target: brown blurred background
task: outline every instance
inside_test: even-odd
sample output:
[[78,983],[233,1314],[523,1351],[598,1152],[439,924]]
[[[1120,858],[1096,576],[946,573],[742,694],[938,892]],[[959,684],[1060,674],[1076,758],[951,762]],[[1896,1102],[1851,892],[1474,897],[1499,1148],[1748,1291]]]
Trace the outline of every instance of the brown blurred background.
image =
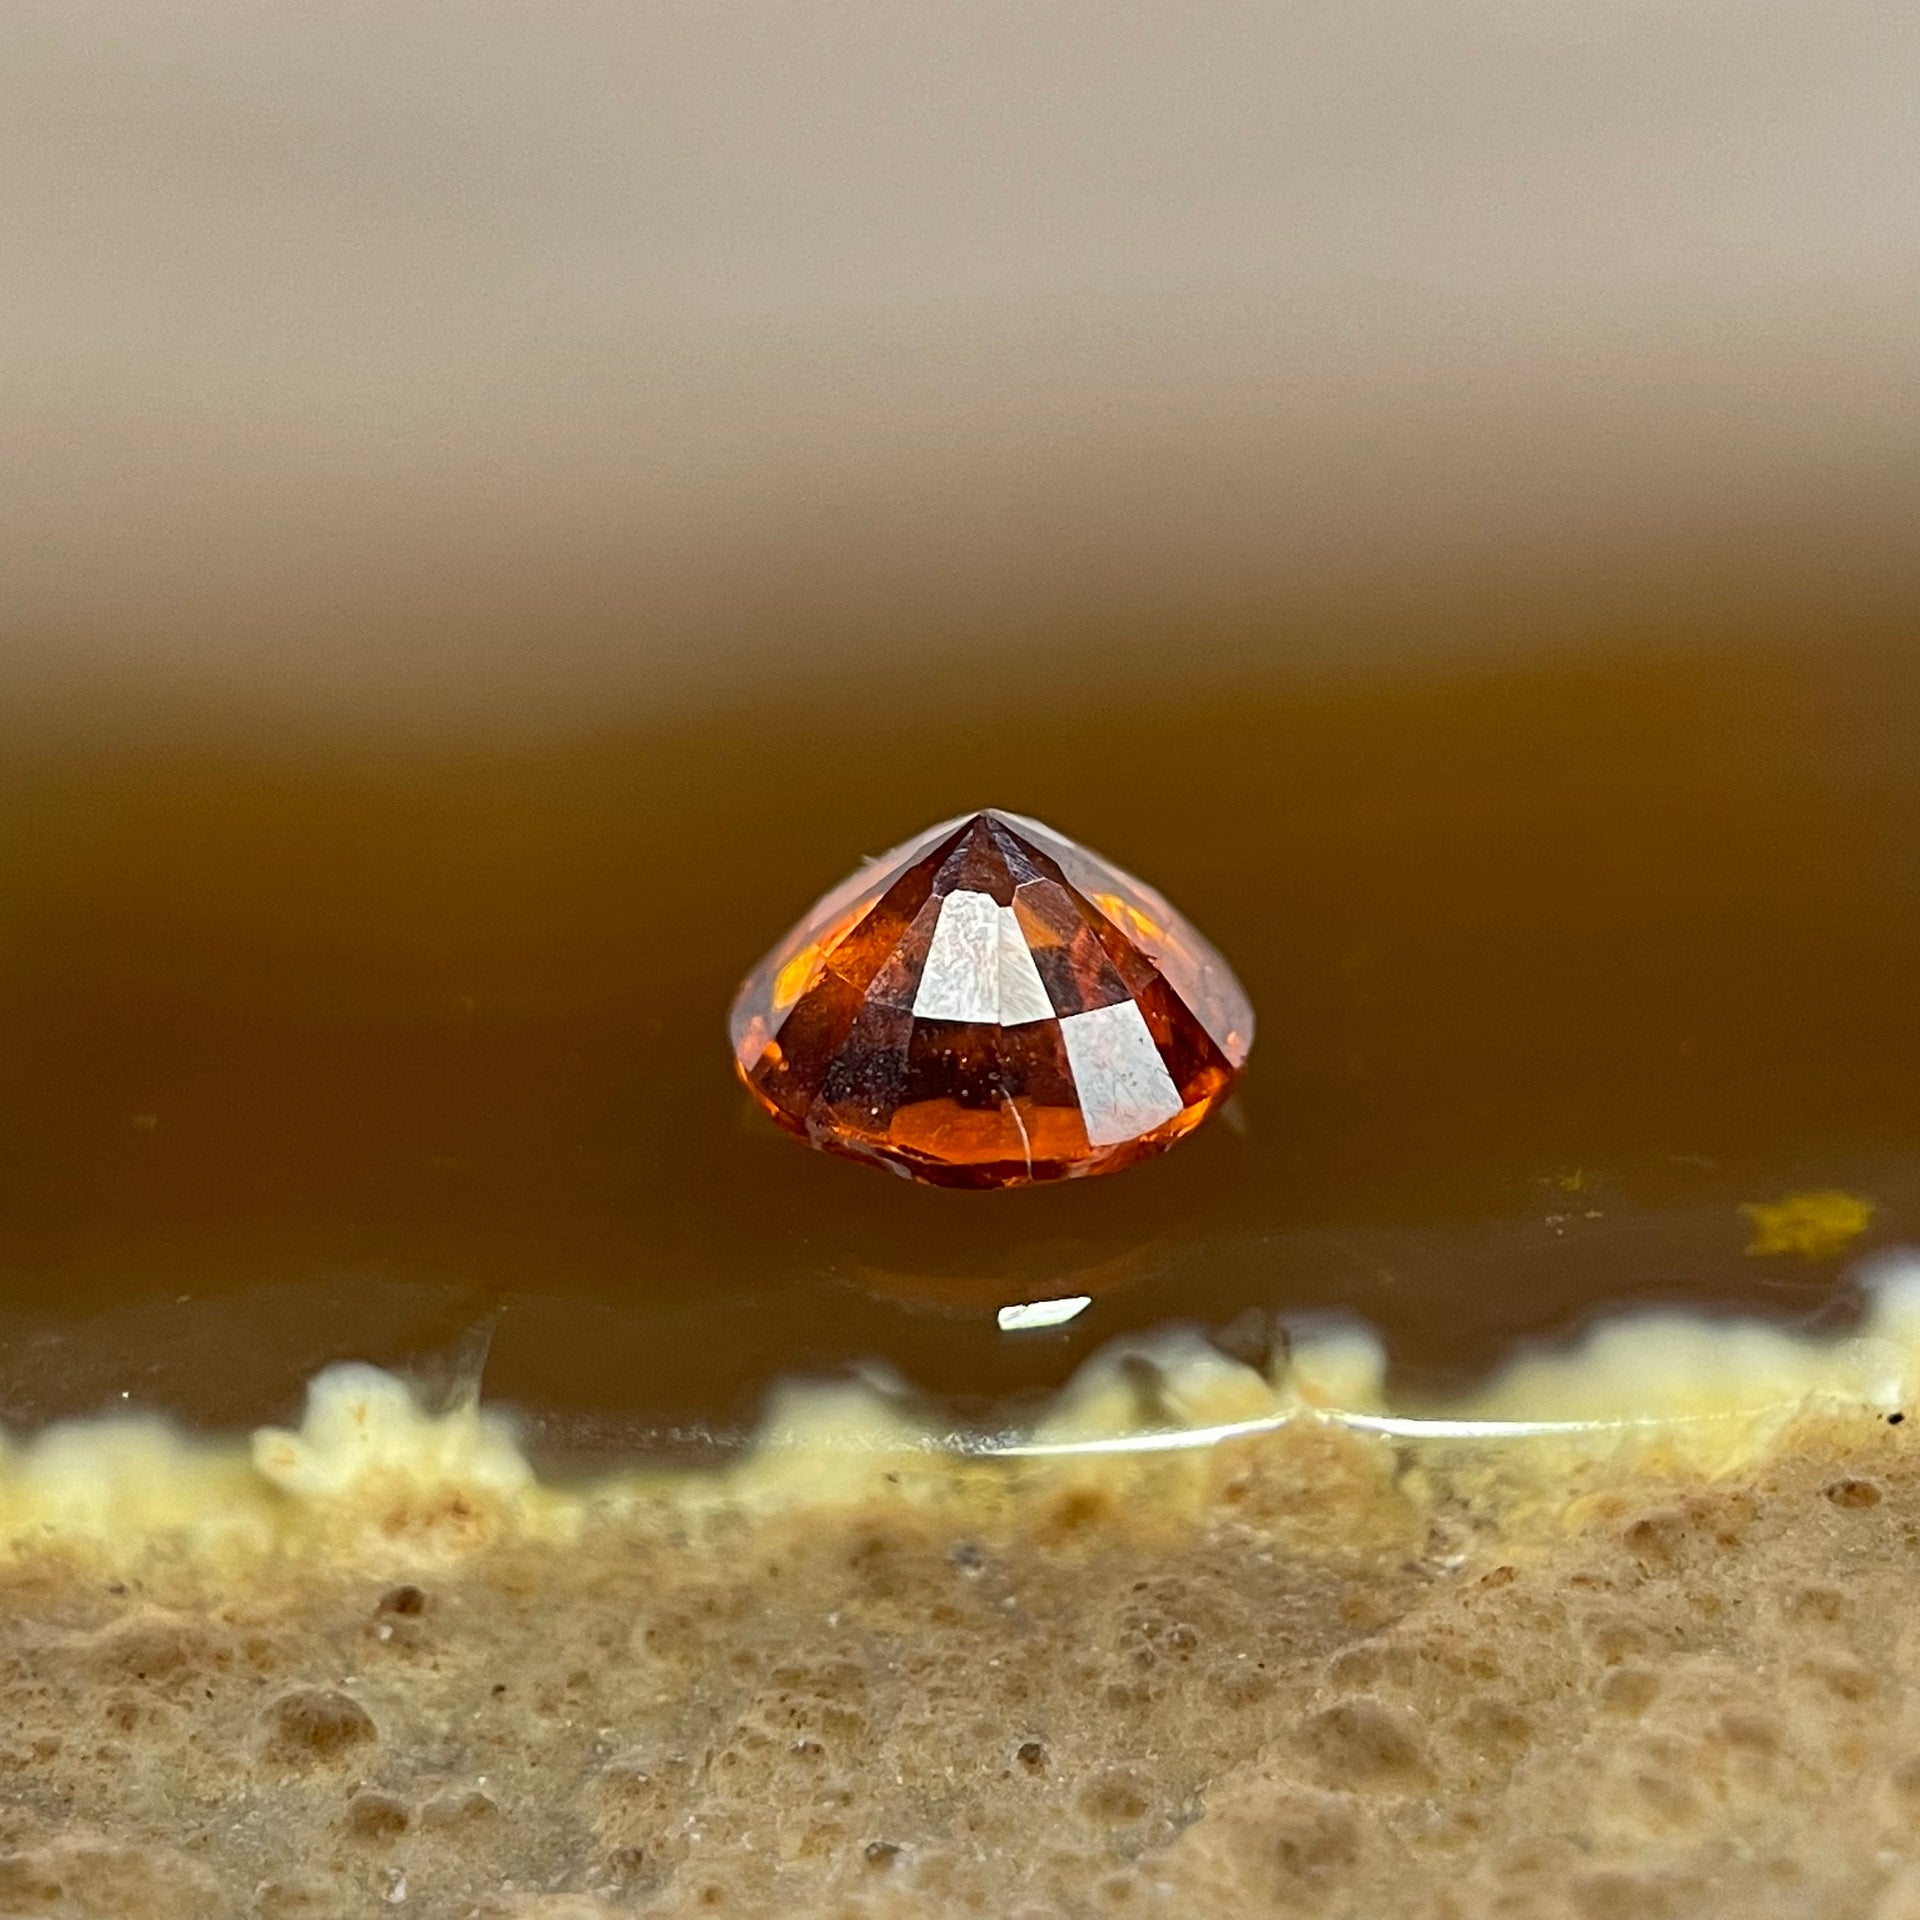
[[[307,1367],[344,1352],[425,1365],[492,1325],[494,1386],[612,1433],[744,1406],[771,1371],[877,1351],[950,1396],[1042,1385],[1123,1325],[1269,1305],[1361,1311],[1385,1330],[1409,1390],[1440,1388],[1622,1299],[1660,1296],[1832,1311],[1835,1273],[1748,1261],[1735,1203],[1796,1182],[1871,1187],[1883,1236],[1904,1231],[1915,1151],[1920,503],[1920,218],[1912,145],[1920,56],[1905,25],[1868,6],[879,7],[27,6],[7,26],[0,133],[9,293],[0,312],[0,885],[0,1408],[22,1422],[129,1397],[220,1420],[279,1410]],[[1057,1193],[966,1200],[894,1187],[757,1133],[730,1085],[719,1018],[738,972],[856,858],[963,806],[1030,809],[1163,885],[1241,966],[1265,1024],[1241,1112],[1157,1168]],[[1010,1344],[981,1312],[1094,1276],[1100,1304],[1071,1330]],[[1601,1181],[1571,1230],[1557,1180]]]

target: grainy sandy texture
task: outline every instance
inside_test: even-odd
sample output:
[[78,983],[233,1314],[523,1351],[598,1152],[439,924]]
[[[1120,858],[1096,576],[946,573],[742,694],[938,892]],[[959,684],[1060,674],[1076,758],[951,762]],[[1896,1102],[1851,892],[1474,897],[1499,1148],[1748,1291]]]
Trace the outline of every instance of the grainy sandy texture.
[[881,1470],[834,1500],[759,1502],[655,1487],[591,1501],[562,1528],[531,1526],[513,1495],[362,1488],[360,1529],[323,1546],[143,1548],[135,1561],[54,1533],[17,1539],[0,1576],[0,1915],[170,1920],[336,1916],[905,1915],[1244,1917],[1271,1915],[1889,1920],[1920,1914],[1920,1465],[1906,1431],[1865,1412],[1806,1421],[1757,1464],[1715,1477],[1669,1463],[1555,1464],[1527,1442],[1427,1453],[1311,1421],[1179,1458]]

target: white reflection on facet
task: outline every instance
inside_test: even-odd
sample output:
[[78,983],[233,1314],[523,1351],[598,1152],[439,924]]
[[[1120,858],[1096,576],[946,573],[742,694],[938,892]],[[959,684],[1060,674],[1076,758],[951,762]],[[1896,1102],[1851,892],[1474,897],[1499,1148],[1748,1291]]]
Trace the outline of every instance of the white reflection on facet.
[[1061,1019],[1061,1029],[1090,1146],[1101,1147],[1137,1138],[1181,1113],[1183,1103],[1160,1056],[1139,1007],[1131,999]]
[[996,1023],[999,1015],[999,944],[997,904],[989,894],[957,889],[943,900],[912,1010],[916,1018]]
[[1091,1304],[1091,1296],[1070,1296],[1005,1306],[997,1310],[996,1321],[1001,1331],[1010,1332],[1049,1328],[1065,1324],[1075,1318]]
[[1000,907],[989,893],[961,889],[948,894],[941,907],[912,1010],[916,1018],[961,1021],[1012,1026],[1052,1017],[1054,1012],[1012,909]]
[[999,1024],[1010,1027],[1054,1017],[1054,1011],[1015,911],[1011,906],[996,907],[999,931]]

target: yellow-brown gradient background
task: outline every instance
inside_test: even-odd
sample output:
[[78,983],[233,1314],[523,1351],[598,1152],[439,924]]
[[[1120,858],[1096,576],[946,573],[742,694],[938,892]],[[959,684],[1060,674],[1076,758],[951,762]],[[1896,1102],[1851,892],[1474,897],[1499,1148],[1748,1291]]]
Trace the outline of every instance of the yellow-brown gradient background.
[[[1129,1314],[1355,1306],[1384,1327],[1411,1379],[1441,1380],[1623,1297],[1832,1301],[1832,1274],[1747,1262],[1734,1203],[1791,1184],[1870,1184],[1899,1232],[1916,1142],[1915,506],[1920,504],[1920,216],[1911,143],[1920,54],[1902,25],[1871,7],[434,7],[26,6],[8,23],[0,133],[9,291],[0,312],[0,885],[0,1300],[17,1418],[135,1396],[218,1419],[279,1407],[303,1368],[341,1352],[420,1361],[499,1307],[493,1382],[609,1421],[736,1400],[776,1365],[881,1350],[954,1392],[1050,1379]],[[947,813],[986,802],[1033,810],[1160,883],[1240,964],[1264,1020],[1242,1117],[1123,1182],[957,1203],[832,1167],[752,1130],[729,1083],[720,1015],[738,972],[850,862]],[[1059,1290],[1108,1286],[1079,1332],[1015,1350],[956,1305]],[[670,1313],[693,1316],[714,1379],[676,1399]],[[1600,1177],[1599,1221],[1547,1225],[1571,1168]]]

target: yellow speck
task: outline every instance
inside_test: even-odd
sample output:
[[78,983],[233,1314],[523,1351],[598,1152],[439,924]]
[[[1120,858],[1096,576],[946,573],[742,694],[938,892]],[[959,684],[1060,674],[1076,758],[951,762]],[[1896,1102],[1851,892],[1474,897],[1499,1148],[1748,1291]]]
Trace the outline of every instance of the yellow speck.
[[1809,1259],[1828,1258],[1842,1251],[1864,1232],[1876,1211],[1873,1202],[1838,1190],[1786,1195],[1778,1201],[1743,1204],[1741,1210],[1754,1224],[1754,1236],[1746,1251],[1755,1256],[1797,1254]]

